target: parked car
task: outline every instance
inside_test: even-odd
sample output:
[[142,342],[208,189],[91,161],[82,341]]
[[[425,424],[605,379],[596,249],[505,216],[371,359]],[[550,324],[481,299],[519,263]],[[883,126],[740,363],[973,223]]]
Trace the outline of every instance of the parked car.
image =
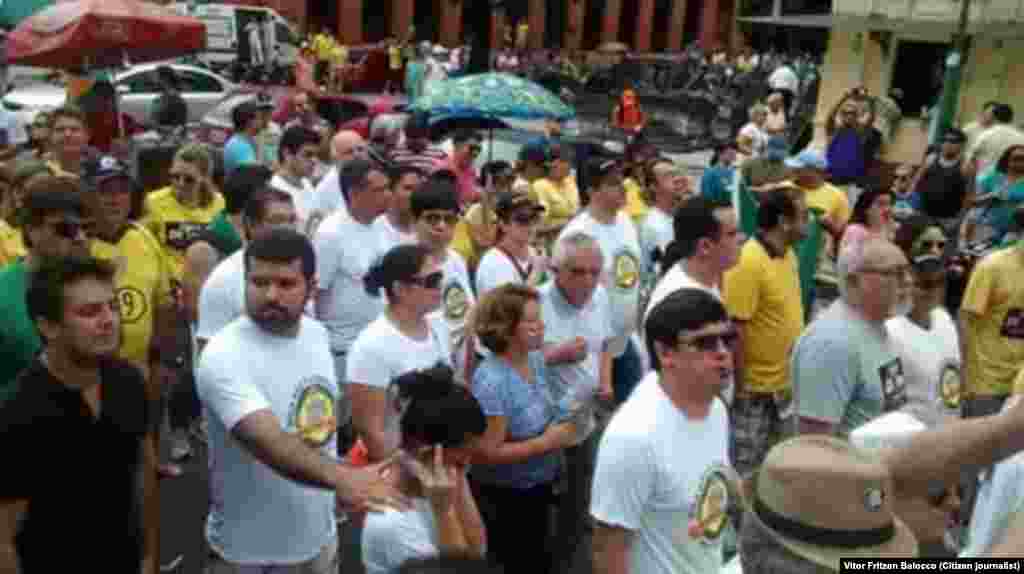
[[[156,69],[162,65],[169,65],[178,76],[181,94],[187,103],[190,122],[198,121],[226,95],[235,90],[235,85],[226,79],[204,68],[179,64],[151,63],[131,67],[114,75],[112,81],[119,95],[120,109],[142,125],[149,124],[149,117],[152,104],[160,94],[160,85],[157,80]],[[15,113],[27,125],[39,111],[56,109],[65,103],[66,89],[63,85],[51,83],[38,83],[16,88],[3,97],[2,104],[6,109]]]

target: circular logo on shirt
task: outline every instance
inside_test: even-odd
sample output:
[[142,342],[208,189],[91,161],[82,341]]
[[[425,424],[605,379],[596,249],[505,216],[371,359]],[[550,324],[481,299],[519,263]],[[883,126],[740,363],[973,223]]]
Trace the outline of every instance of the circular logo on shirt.
[[961,375],[959,367],[954,363],[945,364],[940,372],[938,393],[943,405],[947,408],[953,410],[959,410],[960,406],[961,392]]
[[631,253],[627,251],[622,251],[616,255],[613,261],[613,265],[615,284],[619,289],[629,290],[634,288],[637,284],[639,280],[639,263],[636,257]]
[[337,424],[334,398],[327,388],[319,384],[312,384],[304,389],[301,393],[293,411],[292,425],[297,431],[302,440],[313,447],[318,448],[324,446],[330,439],[336,430]]
[[140,320],[148,311],[148,304],[146,298],[140,290],[134,287],[125,286],[116,289],[115,293],[119,308],[122,323],[127,324],[133,324]]
[[469,304],[467,295],[459,282],[454,281],[446,287],[443,294],[444,314],[447,321],[460,321],[464,319],[469,309]]
[[702,481],[695,507],[694,523],[691,527],[691,536],[695,535],[708,541],[716,541],[728,523],[729,489],[729,480],[724,470],[716,465],[706,473]]

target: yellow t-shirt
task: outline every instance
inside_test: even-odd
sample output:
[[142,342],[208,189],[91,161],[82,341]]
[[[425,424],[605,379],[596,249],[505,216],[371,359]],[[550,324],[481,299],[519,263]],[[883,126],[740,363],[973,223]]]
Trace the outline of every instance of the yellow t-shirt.
[[324,34],[319,34],[314,37],[313,41],[312,48],[318,60],[325,61],[329,59],[334,42],[332,38]]
[[803,189],[805,201],[808,208],[819,209],[829,216],[836,222],[844,226],[851,216],[851,208],[847,196],[843,191],[829,183],[825,183],[818,188],[811,190]]
[[348,51],[346,47],[342,45],[336,44],[330,49],[330,62],[332,66],[339,67],[344,66],[348,61]]
[[[474,269],[483,255],[485,250],[474,241],[469,227],[483,224],[484,209],[481,203],[476,203],[471,206],[456,225],[450,247],[462,256],[470,270]],[[496,217],[493,211],[489,214],[489,222],[495,226]]]
[[5,266],[28,254],[23,242],[22,232],[18,229],[11,226],[6,221],[0,220],[0,267]]
[[966,395],[1005,395],[1009,393],[1014,379],[1024,360],[1024,280],[1024,250],[1017,247],[994,252],[978,263],[971,275],[961,306],[962,311],[972,314],[965,332],[967,355],[964,359],[969,373],[963,384]]
[[753,239],[744,244],[737,265],[724,275],[723,301],[731,317],[743,322],[743,387],[752,393],[771,393],[791,387],[789,356],[792,348],[804,327],[804,319],[797,259],[793,249],[788,249],[783,257],[771,257],[760,241]]
[[531,186],[531,193],[545,208],[545,223],[551,225],[564,225],[576,214],[580,206],[580,196],[574,180],[571,176],[565,178],[562,182],[558,183],[546,178],[541,178],[534,181]]
[[171,271],[169,261],[156,238],[140,225],[133,224],[131,229],[127,230],[115,245],[95,238],[90,245],[90,251],[94,257],[114,263],[117,269],[116,282],[116,293],[121,315],[122,333],[122,342],[119,352],[121,358],[134,364],[147,373],[148,367],[148,351],[154,328],[155,311],[158,307],[171,305]]
[[632,218],[635,223],[641,222],[646,216],[649,208],[646,203],[643,197],[642,189],[637,181],[632,178],[628,178],[623,181],[623,186],[626,192],[626,203],[623,209]]
[[178,202],[172,187],[166,187],[148,194],[145,201],[145,216],[141,222],[157,239],[169,259],[173,279],[181,280],[185,252],[190,245],[197,240],[213,218],[224,209],[225,203],[223,196],[216,191],[213,199],[206,207],[195,207],[185,206]]
[[389,66],[391,70],[398,70],[402,68],[402,49],[397,45],[392,45],[388,47]]

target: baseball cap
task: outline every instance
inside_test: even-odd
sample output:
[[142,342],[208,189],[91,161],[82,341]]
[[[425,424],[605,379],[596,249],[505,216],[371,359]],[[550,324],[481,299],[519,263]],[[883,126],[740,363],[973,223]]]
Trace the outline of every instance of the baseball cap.
[[94,158],[90,158],[83,162],[81,168],[81,180],[84,188],[93,190],[103,183],[112,179],[121,178],[128,180],[134,185],[135,181],[128,166],[115,157],[108,155],[104,155]]
[[511,191],[507,191],[497,194],[495,205],[495,213],[499,215],[509,214],[521,209],[530,209],[537,212],[542,212],[546,210],[540,203],[536,201],[527,193]]
[[785,165],[790,168],[795,169],[812,169],[820,171],[827,171],[828,167],[828,163],[826,157],[821,153],[815,150],[809,149],[805,149],[798,154],[785,160]]
[[236,129],[248,123],[259,112],[264,111],[273,110],[274,106],[268,97],[261,95],[251,99],[247,100],[237,105],[232,111],[232,120]]

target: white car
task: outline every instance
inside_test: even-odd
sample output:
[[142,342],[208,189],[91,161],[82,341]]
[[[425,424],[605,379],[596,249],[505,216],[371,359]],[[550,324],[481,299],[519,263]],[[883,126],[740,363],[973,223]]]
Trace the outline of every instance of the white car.
[[[160,93],[155,69],[163,65],[171,66],[178,78],[180,91],[188,107],[188,122],[196,122],[236,87],[230,81],[208,70],[194,66],[179,64],[154,63],[135,66],[115,74],[112,79],[119,96],[121,110],[143,125],[149,125],[152,105]],[[16,88],[5,95],[2,100],[3,107],[17,115],[27,126],[38,111],[55,109],[65,103],[66,91],[63,85],[46,83],[35,83]]]

